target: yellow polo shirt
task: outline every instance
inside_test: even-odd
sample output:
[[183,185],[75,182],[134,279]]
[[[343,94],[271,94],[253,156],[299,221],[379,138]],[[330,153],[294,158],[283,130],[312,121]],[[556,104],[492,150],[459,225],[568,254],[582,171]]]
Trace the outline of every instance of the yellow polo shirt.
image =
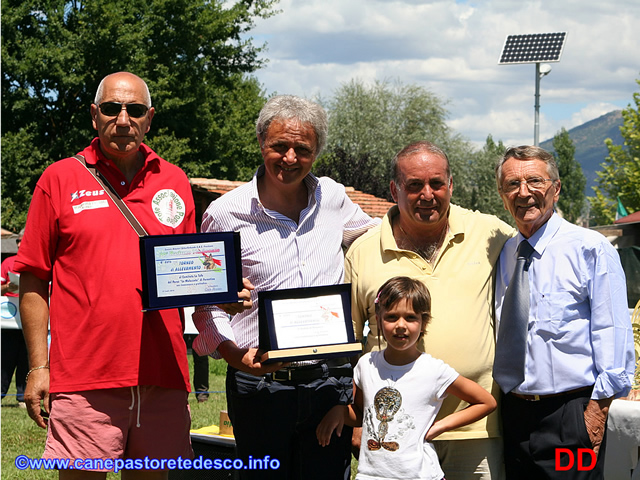
[[[369,321],[370,331],[366,340],[365,351],[378,350],[378,343],[374,301],[380,286],[387,280],[395,276],[406,276],[422,280],[429,288],[432,299],[432,319],[425,336],[419,341],[419,348],[453,367],[458,373],[477,382],[498,399],[499,387],[493,382],[492,371],[495,343],[493,315],[494,267],[504,243],[515,233],[514,229],[496,217],[464,209],[452,204],[449,211],[449,231],[433,266],[413,252],[399,249],[393,236],[391,220],[400,213],[397,206],[392,207],[383,219],[382,224],[372,229],[353,243],[345,257],[345,282],[352,283],[352,314],[356,338],[362,339],[365,322]],[[484,438],[499,436],[498,414],[495,412],[482,420],[438,436],[439,440]],[[468,404],[451,395],[444,402],[437,419],[463,408]],[[380,343],[383,349],[386,343],[381,337]]]

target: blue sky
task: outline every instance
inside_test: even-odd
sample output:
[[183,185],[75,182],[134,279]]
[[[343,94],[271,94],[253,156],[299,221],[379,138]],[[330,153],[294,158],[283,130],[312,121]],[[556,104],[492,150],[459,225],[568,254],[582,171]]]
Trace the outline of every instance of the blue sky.
[[270,62],[256,74],[268,94],[275,92],[329,98],[340,84],[356,78],[368,82],[387,80],[422,85],[448,103],[449,126],[479,146],[489,134],[508,145],[533,144],[535,64],[500,66],[498,60],[507,35],[568,31],[561,62],[551,64],[552,72],[541,80],[540,141],[550,138],[563,127],[569,129],[613,110],[626,107],[640,88],[636,82],[640,73],[640,0],[543,0],[533,1],[499,0],[454,1],[382,0],[280,0],[280,13],[268,19],[259,19],[251,33],[257,43],[267,41],[267,50],[263,56]]

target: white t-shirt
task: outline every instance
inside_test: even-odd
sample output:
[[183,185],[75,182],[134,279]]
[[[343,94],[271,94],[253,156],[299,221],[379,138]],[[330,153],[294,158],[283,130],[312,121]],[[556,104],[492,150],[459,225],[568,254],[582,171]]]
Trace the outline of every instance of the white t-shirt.
[[354,382],[363,392],[363,428],[358,470],[356,480],[381,479],[415,479],[440,480],[444,476],[432,443],[423,441],[426,433],[433,423],[446,395],[445,391],[458,376],[457,372],[447,364],[424,353],[414,362],[400,366],[390,365],[384,358],[384,352],[375,351],[364,355],[354,369]]

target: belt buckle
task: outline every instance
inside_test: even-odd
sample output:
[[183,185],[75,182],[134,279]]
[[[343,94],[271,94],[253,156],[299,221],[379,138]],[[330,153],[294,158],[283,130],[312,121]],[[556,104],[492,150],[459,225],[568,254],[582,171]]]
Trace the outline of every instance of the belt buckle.
[[522,397],[521,398],[529,402],[535,402],[540,401],[541,398],[540,395],[534,394],[524,394],[520,396]]
[[541,396],[536,394],[521,394],[513,393],[514,396],[528,402],[536,402],[541,400]]
[[[273,380],[281,382],[284,381],[292,381],[292,369],[283,369],[273,372],[272,377]],[[279,374],[284,374],[281,378]]]

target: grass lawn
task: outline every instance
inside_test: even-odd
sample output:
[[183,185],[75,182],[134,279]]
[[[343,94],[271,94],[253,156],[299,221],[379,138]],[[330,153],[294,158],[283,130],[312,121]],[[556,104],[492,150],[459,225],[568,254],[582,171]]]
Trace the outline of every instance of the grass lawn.
[[[7,480],[58,479],[57,471],[18,470],[14,463],[17,456],[25,455],[31,458],[40,458],[43,452],[46,438],[46,431],[40,428],[29,418],[26,409],[19,408],[15,395],[15,381],[11,387],[7,396],[2,400],[1,417],[1,478]],[[198,403],[193,393],[189,397],[192,420],[192,430],[219,423],[219,410],[226,410],[226,397],[224,391],[224,385],[226,370],[226,363],[222,360],[216,360],[210,359],[209,365],[210,375],[210,388],[211,393],[207,402]],[[121,478],[119,474],[111,473],[107,475],[108,480]],[[193,379],[192,357],[189,356],[190,373]]]
[[[14,463],[17,456],[25,455],[31,458],[40,458],[43,452],[46,436],[46,431],[38,427],[28,416],[26,409],[19,408],[15,395],[15,383],[12,383],[9,393],[2,401],[1,416],[1,478],[8,480],[46,480],[58,478],[57,472],[49,470],[18,470]],[[198,403],[193,393],[189,397],[192,420],[192,430],[219,423],[219,410],[226,410],[226,399],[224,386],[226,370],[226,363],[222,360],[209,360],[210,379],[210,388],[211,393],[207,402]],[[352,459],[352,477],[356,475],[357,462]],[[107,479],[112,480],[121,478],[119,474],[109,473]],[[192,379],[193,373],[192,358],[189,354],[189,364]]]

